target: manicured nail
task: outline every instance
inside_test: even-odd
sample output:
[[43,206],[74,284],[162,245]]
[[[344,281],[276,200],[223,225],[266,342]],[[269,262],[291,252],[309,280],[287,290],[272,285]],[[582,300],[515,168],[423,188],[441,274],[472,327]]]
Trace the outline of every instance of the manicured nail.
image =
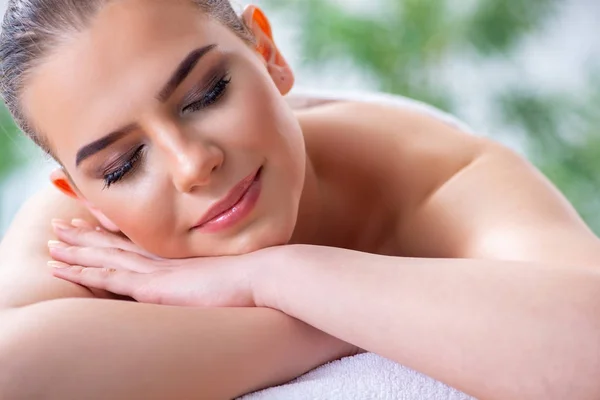
[[73,226],[79,228],[83,228],[87,229],[91,228],[91,225],[86,221],[85,220],[76,218],[77,219],[72,219],[71,224]]
[[67,230],[72,229],[72,225],[71,225],[66,222],[62,220],[56,219],[55,219],[51,221],[51,223],[54,228],[58,230]]
[[58,269],[63,269],[70,268],[70,264],[69,266],[68,264],[56,261],[48,261],[47,264],[50,267]]
[[48,247],[52,249],[53,248],[65,248],[69,247],[66,243],[59,241],[53,240],[49,240],[48,243]]

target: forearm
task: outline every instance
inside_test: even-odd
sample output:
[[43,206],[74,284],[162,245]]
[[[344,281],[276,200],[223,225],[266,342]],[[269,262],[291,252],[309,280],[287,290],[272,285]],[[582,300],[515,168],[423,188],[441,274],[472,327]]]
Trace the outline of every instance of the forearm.
[[285,382],[319,365],[343,355],[349,346],[277,311],[259,308],[239,309],[205,309],[181,308],[91,299],[71,299],[46,302],[0,314],[2,330],[0,338],[0,398],[23,399],[37,398],[58,399],[66,398],[107,399],[229,399],[260,388]]
[[312,248],[309,257],[302,247],[296,247],[297,254],[288,256],[296,261],[279,268],[274,267],[265,274],[264,286],[278,290],[263,289],[256,292],[268,294],[258,303],[275,307],[335,336],[413,368],[482,399],[564,399],[597,399],[600,394],[600,302],[600,276],[597,271],[568,268],[563,269],[519,263],[467,260],[406,259],[329,249]]

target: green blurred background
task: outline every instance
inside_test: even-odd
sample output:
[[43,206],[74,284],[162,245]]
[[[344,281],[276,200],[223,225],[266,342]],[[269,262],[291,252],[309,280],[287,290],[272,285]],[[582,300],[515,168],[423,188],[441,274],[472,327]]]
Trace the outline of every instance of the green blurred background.
[[[595,0],[321,0],[257,0],[273,19],[275,38],[297,71],[299,84],[304,87],[350,90],[374,90],[398,94],[430,103],[463,119],[478,131],[507,144],[528,157],[563,191],[596,233],[600,233],[600,114],[600,43],[596,22],[600,16],[600,2]],[[16,174],[15,169],[42,156],[21,140],[8,115],[1,110],[0,120],[0,179]],[[10,212],[3,212],[1,226],[11,217]]]

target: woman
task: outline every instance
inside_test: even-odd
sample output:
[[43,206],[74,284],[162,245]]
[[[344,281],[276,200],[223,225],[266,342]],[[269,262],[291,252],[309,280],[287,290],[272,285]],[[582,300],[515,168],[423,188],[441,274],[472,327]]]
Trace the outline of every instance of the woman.
[[[531,165],[500,145],[469,135],[432,118],[409,111],[365,103],[339,102],[293,111],[283,97],[293,86],[293,74],[275,44],[266,17],[255,7],[247,7],[240,22],[226,0],[123,0],[117,1],[19,0],[10,2],[0,46],[5,101],[24,130],[63,166],[51,179],[71,200],[45,193],[25,206],[2,244],[3,331],[0,337],[2,396],[9,398],[229,398],[291,379],[316,366],[362,349],[380,354],[482,399],[594,399],[600,397],[600,273],[600,243],[561,195]],[[48,218],[59,216],[52,224],[57,239],[49,242],[52,272],[45,268]],[[146,304],[117,301],[122,295]],[[103,302],[81,297],[109,297]]]

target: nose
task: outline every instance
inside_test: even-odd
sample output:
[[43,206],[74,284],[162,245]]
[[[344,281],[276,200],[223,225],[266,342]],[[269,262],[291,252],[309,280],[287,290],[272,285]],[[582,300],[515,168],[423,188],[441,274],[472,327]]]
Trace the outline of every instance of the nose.
[[168,133],[164,131],[162,135],[156,135],[158,146],[161,147],[165,154],[169,172],[174,186],[180,193],[187,193],[192,192],[195,188],[208,185],[213,177],[214,173],[220,168],[224,160],[224,153],[217,145],[201,137],[196,133],[188,133],[182,132],[176,129],[169,129]]
[[204,143],[200,140],[188,141],[187,144],[181,146],[174,155],[175,162],[171,168],[171,174],[174,186],[180,193],[188,193],[193,191],[197,187],[205,186],[209,184],[214,174],[220,167],[223,161],[223,153],[216,146]]

